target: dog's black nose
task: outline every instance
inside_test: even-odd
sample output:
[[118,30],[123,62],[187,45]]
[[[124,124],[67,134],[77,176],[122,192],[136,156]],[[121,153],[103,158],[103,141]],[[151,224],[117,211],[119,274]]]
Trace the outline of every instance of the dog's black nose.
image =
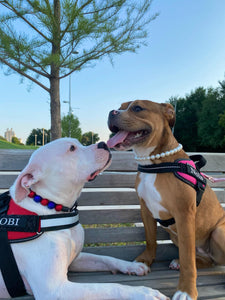
[[117,110],[113,110],[109,112],[108,121],[108,128],[109,128],[111,132],[117,133],[119,130],[117,126],[116,125],[118,118],[120,114],[121,113]]
[[113,117],[119,114],[119,111],[117,110],[113,110],[109,112],[109,117]]
[[102,142],[99,142],[97,146],[98,149],[103,149],[109,151],[109,149],[106,143]]

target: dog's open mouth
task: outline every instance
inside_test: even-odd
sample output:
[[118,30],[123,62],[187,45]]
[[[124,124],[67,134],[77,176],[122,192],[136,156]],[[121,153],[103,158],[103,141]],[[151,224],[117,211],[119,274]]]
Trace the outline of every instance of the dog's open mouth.
[[92,181],[102,172],[109,166],[111,162],[112,155],[109,151],[109,157],[104,167],[95,171],[92,173],[90,175],[87,180],[90,181]]
[[114,136],[108,140],[107,145],[110,148],[114,148],[123,150],[128,148],[135,144],[137,144],[143,142],[149,134],[150,132],[147,130],[141,130],[133,132],[129,132],[120,130]]

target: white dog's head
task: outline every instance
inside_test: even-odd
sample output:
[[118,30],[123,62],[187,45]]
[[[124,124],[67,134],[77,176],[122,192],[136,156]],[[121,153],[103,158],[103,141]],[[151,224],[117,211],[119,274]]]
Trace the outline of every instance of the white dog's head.
[[111,155],[105,143],[101,142],[87,147],[81,145],[76,139],[70,138],[61,138],[43,146],[34,152],[31,157],[28,164],[20,174],[13,185],[10,190],[12,198],[18,203],[28,196],[30,189],[43,197],[55,202],[60,202],[65,205],[71,207],[79,195],[85,182],[93,180],[96,176],[110,165],[111,161]]

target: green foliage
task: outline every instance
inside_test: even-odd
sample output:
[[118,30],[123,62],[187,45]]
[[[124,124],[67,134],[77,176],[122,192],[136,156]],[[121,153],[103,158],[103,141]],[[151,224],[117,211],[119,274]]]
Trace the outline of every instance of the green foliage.
[[73,72],[92,65],[92,63],[106,56],[112,60],[114,54],[120,54],[127,51],[136,52],[139,47],[144,44],[148,31],[148,24],[158,16],[149,14],[152,0],[84,0],[80,1],[74,0],[48,0],[44,1],[38,0],[0,0],[0,63],[8,74],[16,72],[38,85],[49,93],[51,101],[51,123],[52,139],[60,138],[61,134],[59,81]]
[[21,144],[20,140],[16,137],[12,137],[12,143],[19,145]]
[[76,118],[73,114],[69,114],[65,116],[64,116],[61,121],[62,129],[62,137],[70,137],[78,139],[80,142],[81,140],[82,134],[80,126],[80,123],[77,117]]
[[178,141],[183,144],[185,151],[192,151],[221,152],[225,151],[225,100],[225,95],[222,88],[211,88],[205,89],[200,87],[183,98],[170,98],[169,102],[176,107],[176,122],[174,130],[174,134]]
[[209,88],[206,97],[204,101],[203,106],[199,114],[198,129],[198,134],[200,138],[200,145],[203,146],[206,151],[220,150],[221,151],[225,145],[223,140],[224,134],[224,128],[220,125],[219,121],[221,112],[225,111],[225,99],[220,93],[219,89],[215,89]]
[[[97,60],[106,55],[119,54],[125,51],[136,51],[144,41],[147,35],[147,25],[158,16],[149,14],[151,4],[152,0],[108,0],[100,1],[92,0],[80,1],[58,0],[51,1],[25,0],[21,1],[7,0],[8,1],[1,0],[0,4],[3,8],[0,17],[0,40],[1,62],[13,70],[18,72],[22,75],[29,74],[34,77],[34,73],[39,76],[50,78],[51,72],[50,68],[54,65],[59,69],[60,77],[67,76],[70,71],[80,70],[81,68],[89,65],[91,61]],[[59,48],[55,54],[52,50],[52,46],[57,46],[58,44]],[[54,6],[59,4],[57,11],[54,12]]]
[[86,146],[93,144],[94,144],[100,140],[100,139],[97,133],[94,133],[90,131],[88,132],[83,134],[82,136],[81,143]]
[[0,137],[0,149],[35,149],[38,147],[31,146],[27,146],[14,144],[6,141],[5,138],[3,141]]
[[[26,141],[26,145],[41,146],[46,143],[50,142],[50,130],[42,129],[36,128],[38,129],[33,129],[28,137]],[[44,134],[44,138],[43,140],[43,136]]]
[[223,129],[223,137],[222,142],[224,146],[225,144],[225,110],[224,113],[219,115],[219,127],[220,125]]

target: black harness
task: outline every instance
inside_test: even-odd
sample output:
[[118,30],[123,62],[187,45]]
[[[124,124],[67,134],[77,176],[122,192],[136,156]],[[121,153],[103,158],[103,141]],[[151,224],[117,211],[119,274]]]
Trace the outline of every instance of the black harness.
[[[78,211],[75,206],[71,212],[59,214],[40,216],[32,212],[29,214],[7,215],[10,204],[17,206],[11,198],[8,191],[5,193],[0,195],[0,268],[7,290],[11,297],[17,297],[27,295],[26,290],[22,279],[10,244],[15,243],[28,241],[37,238],[47,231],[66,229],[76,226],[79,222],[79,216]],[[24,210],[25,213],[30,211]],[[25,233],[27,233],[27,238]],[[9,202],[13,201],[13,203]]]
[[[172,163],[168,162],[159,164],[145,165],[138,165],[138,171],[144,173],[167,173],[172,172],[179,179],[192,187],[196,190],[196,206],[199,206],[201,199],[206,187],[206,180],[202,174],[200,173],[200,169],[206,164],[206,160],[203,156],[199,155],[193,155],[188,159],[179,159]],[[171,225],[175,224],[175,220],[176,219],[172,218],[167,220],[156,219],[162,226],[167,227]]]

